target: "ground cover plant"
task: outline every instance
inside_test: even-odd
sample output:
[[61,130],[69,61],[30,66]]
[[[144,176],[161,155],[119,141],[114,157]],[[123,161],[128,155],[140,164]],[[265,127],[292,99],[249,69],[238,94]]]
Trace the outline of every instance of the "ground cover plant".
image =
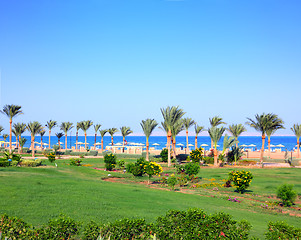
[[[207,213],[213,213],[222,211],[231,215],[237,220],[247,219],[253,227],[250,231],[251,236],[262,237],[270,220],[277,221],[285,221],[290,225],[301,228],[297,209],[300,203],[297,198],[295,207],[280,207],[275,204],[280,201],[276,196],[277,189],[283,182],[294,184],[294,188],[297,194],[301,194],[300,173],[299,169],[249,169],[243,168],[247,171],[251,171],[254,177],[250,186],[243,195],[236,193],[233,187],[228,188],[217,186],[211,186],[192,188],[196,184],[224,184],[229,172],[238,168],[218,168],[202,167],[197,175],[198,181],[182,187],[176,182],[175,191],[171,191],[169,186],[156,183],[166,174],[166,178],[175,173],[177,175],[175,167],[169,167],[161,163],[164,171],[160,177],[154,176],[151,180],[155,183],[148,185],[148,176],[136,177],[122,170],[109,172],[103,171],[105,164],[103,158],[88,159],[84,158],[80,167],[71,167],[69,159],[56,159],[57,167],[46,159],[42,161],[44,166],[36,168],[20,168],[16,167],[0,168],[0,195],[2,200],[0,210],[0,214],[6,213],[10,216],[22,217],[25,221],[35,225],[45,224],[54,216],[63,213],[86,224],[91,220],[103,223],[111,222],[126,217],[142,218],[149,222],[153,221],[159,216],[171,209],[186,210],[192,207],[205,208]],[[137,159],[125,159],[125,165],[137,162]],[[229,197],[237,199],[241,202],[228,201]]]

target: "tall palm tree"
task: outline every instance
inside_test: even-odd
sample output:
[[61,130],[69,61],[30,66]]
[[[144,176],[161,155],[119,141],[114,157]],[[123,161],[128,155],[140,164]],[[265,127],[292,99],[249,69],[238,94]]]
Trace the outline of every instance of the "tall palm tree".
[[230,132],[235,139],[236,141],[236,147],[238,147],[238,138],[242,133],[247,131],[245,127],[244,128],[243,124],[231,124],[233,125],[229,125],[228,131]]
[[96,124],[95,126],[94,124],[95,138],[94,147],[96,150],[96,145],[97,133],[99,130],[101,126],[101,124]]
[[[14,124],[14,127],[18,133],[19,139],[19,143],[21,138],[21,137],[24,132],[26,131],[27,127],[28,126],[24,123],[16,123],[18,124]],[[20,153],[20,149],[21,150],[18,146],[18,153]]]
[[204,127],[202,126],[198,126],[196,122],[195,125],[195,135],[196,133],[195,140],[195,149],[199,148],[198,147],[198,137],[199,133],[203,131],[204,129]]
[[194,120],[191,119],[193,118],[184,118],[183,120],[183,124],[185,128],[186,132],[186,145],[185,154],[189,152],[188,139],[188,130],[191,126],[195,124]]
[[103,141],[104,135],[109,131],[106,129],[102,130],[99,130],[101,137],[101,150],[103,153]]
[[41,149],[43,149],[43,136],[45,135],[46,131],[44,129],[43,127],[39,133],[41,137]]
[[73,123],[69,122],[62,122],[60,127],[60,131],[61,129],[65,134],[65,148],[67,151],[67,135],[68,131],[70,131],[73,127]]
[[167,134],[167,140],[168,158],[168,166],[171,166],[171,154],[170,149],[172,133],[172,126],[173,126],[184,116],[185,112],[177,106],[171,106],[173,107],[168,106],[167,108],[161,108],[161,112],[164,120],[164,125],[163,122],[161,124],[166,126]]
[[76,151],[78,148],[78,132],[80,128],[80,122],[77,122],[76,127]]
[[284,122],[278,117],[273,120],[275,121],[272,121],[266,132],[266,134],[268,138],[268,153],[270,157],[270,141],[271,135],[272,135],[279,129],[284,129],[284,124],[283,126]]
[[217,150],[217,144],[218,142],[221,138],[226,129],[225,127],[211,127],[208,131],[209,134],[212,141],[214,145],[214,165],[217,166],[218,164],[217,159],[218,155]]
[[85,120],[87,121],[83,121],[79,122],[79,126],[82,131],[84,131],[85,139],[85,149],[87,149],[87,131],[93,124],[94,123],[90,120]]
[[114,145],[113,136],[117,131],[118,133],[118,129],[116,128],[110,128],[109,127],[108,132],[111,136],[111,145],[113,146]]
[[60,140],[64,135],[64,134],[60,132],[55,134],[58,139],[59,150],[61,147],[61,143],[60,145],[61,141]]
[[34,148],[35,135],[40,134],[38,133],[42,130],[42,126],[39,122],[35,121],[34,122],[30,122],[27,124],[27,128],[28,130],[31,134],[31,143],[32,157],[36,156],[35,155],[35,146]]
[[48,147],[50,150],[51,146],[51,133],[52,127],[53,129],[56,125],[57,127],[57,121],[49,120],[51,121],[47,121],[46,126],[49,130],[49,145]]
[[17,116],[24,113],[22,112],[21,107],[22,106],[15,105],[11,104],[13,105],[6,105],[4,106],[2,111],[0,111],[2,113],[8,117],[9,119],[10,127],[9,144],[9,148],[10,154],[12,151],[12,119]]
[[23,151],[23,147],[25,144],[27,140],[26,138],[22,137],[19,139],[20,149],[21,154]]
[[124,149],[125,137],[134,132],[129,128],[131,127],[122,126],[120,129],[123,139],[123,151],[124,153]]
[[292,128],[291,129],[295,135],[297,139],[297,158],[299,158],[300,152],[300,144],[299,140],[301,136],[301,124],[294,124]]
[[158,124],[155,119],[145,119],[147,120],[142,120],[142,122],[140,124],[144,133],[146,137],[146,161],[149,161],[149,138],[153,131],[157,126]]
[[251,127],[260,132],[261,132],[262,138],[262,145],[261,149],[260,162],[263,163],[263,159],[265,140],[267,132],[268,131],[270,131],[270,129],[276,129],[283,128],[283,122],[277,115],[272,113],[268,113],[268,114],[263,113],[260,115],[256,114],[254,120],[250,118],[247,118],[248,120],[247,124]]
[[[216,127],[222,124],[226,124],[226,123],[222,121],[222,118],[218,116],[214,116],[213,118],[209,118],[209,122],[211,126],[212,127]],[[211,139],[211,150],[213,147],[213,142]]]
[[172,135],[172,143],[173,153],[173,157],[176,158],[176,137],[179,133],[185,129],[185,127],[182,119],[178,121],[172,126],[172,131],[171,129]]

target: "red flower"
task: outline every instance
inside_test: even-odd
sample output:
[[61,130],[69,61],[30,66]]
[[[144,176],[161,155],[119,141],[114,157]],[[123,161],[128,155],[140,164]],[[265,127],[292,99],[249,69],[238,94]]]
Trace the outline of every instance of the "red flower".
[[226,237],[226,235],[222,232],[221,231],[220,236]]

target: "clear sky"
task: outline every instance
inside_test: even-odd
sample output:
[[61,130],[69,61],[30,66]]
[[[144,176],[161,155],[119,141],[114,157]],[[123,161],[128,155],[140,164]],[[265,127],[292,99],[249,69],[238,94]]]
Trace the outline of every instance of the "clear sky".
[[[159,109],[170,105],[179,105],[200,125],[209,126],[208,118],[219,114],[228,123],[246,123],[246,117],[253,118],[256,113],[271,112],[278,114],[285,122],[286,130],[281,130],[277,134],[290,134],[290,128],[293,123],[301,122],[300,100],[301,82],[301,0],[122,0],[93,0],[87,1],[35,0],[11,0],[0,2],[0,32],[1,108],[6,104],[17,104],[22,106],[25,115],[15,118],[15,122],[27,122],[35,120],[45,124],[47,120],[70,121],[92,120],[103,125],[103,128],[130,126],[136,134],[141,133],[140,120],[147,118],[155,118],[158,122],[163,120]],[[8,119],[4,116],[0,116],[0,124],[8,129]],[[250,129],[248,135],[255,131]]]

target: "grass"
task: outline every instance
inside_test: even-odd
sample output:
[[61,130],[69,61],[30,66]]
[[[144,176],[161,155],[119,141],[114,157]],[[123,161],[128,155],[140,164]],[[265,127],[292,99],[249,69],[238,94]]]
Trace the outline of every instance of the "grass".
[[[137,183],[148,178],[136,179],[126,173],[111,172],[112,177],[124,177],[123,181],[129,184],[109,182],[101,180],[108,176],[108,172],[96,170],[95,167],[100,168],[104,166],[103,159],[83,159],[83,164],[91,164],[91,167],[74,167],[67,165],[68,160],[57,160],[58,168],[46,161],[47,167],[29,168],[0,168],[0,195],[1,201],[0,214],[6,213],[12,216],[22,217],[26,221],[35,225],[46,223],[49,219],[64,213],[75,219],[85,223],[92,220],[104,223],[126,217],[144,218],[148,221],[153,221],[159,216],[171,209],[183,210],[194,207],[202,208],[209,213],[223,211],[230,214],[237,220],[244,219],[248,220],[253,226],[251,234],[261,238],[266,230],[268,221],[284,221],[297,227],[301,227],[301,222],[298,217],[263,209],[252,205],[252,200],[245,200],[240,203],[227,201],[227,196],[241,196],[235,193],[232,188],[215,192],[205,189],[198,189],[190,194],[186,194],[178,191],[174,192],[163,189],[154,189],[142,184]],[[278,186],[285,182],[295,184],[295,189],[301,196],[300,169],[289,168],[291,169],[248,169],[253,172],[254,178],[247,196],[253,199],[265,197],[275,193]],[[203,178],[220,180],[228,177],[229,168],[202,168],[199,175]],[[167,169],[170,174],[175,169]]]

